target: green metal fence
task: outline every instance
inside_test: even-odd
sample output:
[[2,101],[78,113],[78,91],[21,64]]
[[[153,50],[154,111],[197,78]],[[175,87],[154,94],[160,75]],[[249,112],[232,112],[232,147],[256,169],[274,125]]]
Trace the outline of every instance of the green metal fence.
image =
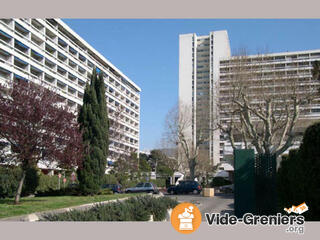
[[234,182],[235,186],[234,187],[235,211],[235,215],[240,218],[246,213],[254,213],[255,211],[255,169],[254,165],[255,161],[254,150],[250,149],[244,150],[235,150],[234,153],[234,167],[235,165]]

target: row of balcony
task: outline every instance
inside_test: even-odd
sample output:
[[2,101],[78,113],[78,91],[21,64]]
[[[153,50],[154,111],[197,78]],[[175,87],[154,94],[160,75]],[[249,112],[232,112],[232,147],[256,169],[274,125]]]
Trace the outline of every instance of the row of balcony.
[[[53,32],[49,30],[42,25],[45,30],[45,34],[43,29],[42,33],[46,38],[42,40],[37,36],[31,32],[31,42],[45,52],[58,60],[58,61],[76,71],[81,75],[87,78],[89,77],[89,74],[94,66],[92,62],[88,60],[82,55],[74,48],[67,44],[68,43],[61,38],[60,39],[57,35],[53,35],[52,36]],[[17,34],[30,40],[30,33],[27,29],[21,30],[22,26],[15,22],[15,26],[20,26],[14,28]],[[41,25],[37,20],[33,19],[31,21],[31,26],[39,31],[39,24]],[[138,101],[139,97],[127,90],[126,94]],[[54,45],[52,46],[56,46],[66,54],[64,54],[53,47],[48,43],[47,39],[51,41]],[[115,72],[109,74],[111,80],[111,75],[115,74]],[[117,80],[113,79],[116,82],[120,85]],[[106,73],[105,76],[109,76]]]

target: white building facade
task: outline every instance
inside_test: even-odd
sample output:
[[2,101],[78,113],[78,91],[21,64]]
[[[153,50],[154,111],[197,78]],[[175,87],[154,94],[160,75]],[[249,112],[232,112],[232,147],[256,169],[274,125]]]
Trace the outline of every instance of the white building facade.
[[85,86],[94,67],[103,72],[105,83],[107,105],[110,119],[114,121],[113,116],[121,106],[121,116],[118,120],[119,129],[110,129],[110,131],[117,131],[116,137],[111,137],[110,140],[108,161],[114,162],[121,154],[128,154],[132,152],[139,153],[140,111],[140,95],[141,89],[131,80],[69,27],[61,19],[0,19],[0,82],[4,83],[16,79],[23,79],[37,82],[40,81],[45,86],[53,89],[63,98],[65,103],[75,111],[82,105]]
[[[226,94],[230,92],[232,87],[230,82],[234,73],[232,69],[232,65],[236,58],[231,56],[228,35],[226,31],[215,31],[206,36],[198,36],[195,34],[186,34],[180,35],[179,42],[179,104],[183,103],[192,108],[189,118],[193,119],[187,134],[196,142],[197,129],[206,125],[204,128],[208,130],[209,140],[204,147],[207,151],[211,163],[215,165],[221,161],[229,161],[233,151],[231,145],[220,132],[215,127],[214,121],[222,122],[229,119],[224,119],[223,110]],[[301,85],[317,89],[320,83],[312,79],[312,62],[317,60],[320,61],[320,50],[309,50],[311,51],[290,52],[266,54],[263,55],[263,60],[259,60],[261,56],[256,55],[246,56],[252,65],[258,63],[263,69],[265,75],[271,77],[278,73],[291,78],[295,78]],[[300,124],[298,124],[297,131],[302,133],[306,127],[315,121],[320,119],[320,98],[314,100],[312,104],[303,109],[299,118]],[[206,115],[209,117],[204,121],[199,122],[199,118]],[[245,145],[241,142],[237,142],[236,146],[241,148]],[[299,146],[299,142],[295,142],[295,146]],[[279,83],[275,82],[275,89]]]
[[[180,107],[183,105],[192,109],[189,114],[188,118],[192,119],[192,123],[186,133],[193,143],[193,147],[195,147],[196,135],[200,128],[207,130],[203,139],[207,140],[200,146],[202,153],[208,157],[213,166],[220,162],[220,130],[208,131],[213,128],[213,121],[217,116],[217,109],[215,101],[219,76],[219,64],[221,59],[230,57],[231,52],[230,49],[228,35],[226,31],[215,31],[206,36],[198,36],[195,34],[184,34],[179,36],[179,101]],[[181,150],[178,154],[182,155]]]

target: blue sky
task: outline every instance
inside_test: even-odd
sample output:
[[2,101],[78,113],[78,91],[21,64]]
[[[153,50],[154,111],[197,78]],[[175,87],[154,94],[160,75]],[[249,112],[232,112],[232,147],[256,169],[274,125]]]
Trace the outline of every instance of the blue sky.
[[267,48],[269,53],[274,52],[296,51],[314,49],[320,49],[320,19],[299,20],[243,19],[239,20],[235,19],[176,19],[172,20],[166,19],[62,19],[67,24],[132,80],[141,87],[141,105],[140,150],[149,150],[157,147],[163,131],[166,112],[177,102],[178,88],[179,44],[178,40],[179,34],[194,33],[201,35],[207,35],[210,31],[227,30],[229,37],[232,52],[243,47],[248,48],[250,55]]

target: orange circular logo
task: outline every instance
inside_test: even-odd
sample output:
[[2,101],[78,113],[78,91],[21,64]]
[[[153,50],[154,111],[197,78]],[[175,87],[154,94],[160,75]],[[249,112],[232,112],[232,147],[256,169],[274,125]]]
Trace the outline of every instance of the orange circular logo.
[[171,217],[171,223],[175,230],[181,233],[185,234],[189,234],[197,230],[201,223],[201,213],[199,209],[193,204],[186,202],[185,202],[178,205],[172,210]]

